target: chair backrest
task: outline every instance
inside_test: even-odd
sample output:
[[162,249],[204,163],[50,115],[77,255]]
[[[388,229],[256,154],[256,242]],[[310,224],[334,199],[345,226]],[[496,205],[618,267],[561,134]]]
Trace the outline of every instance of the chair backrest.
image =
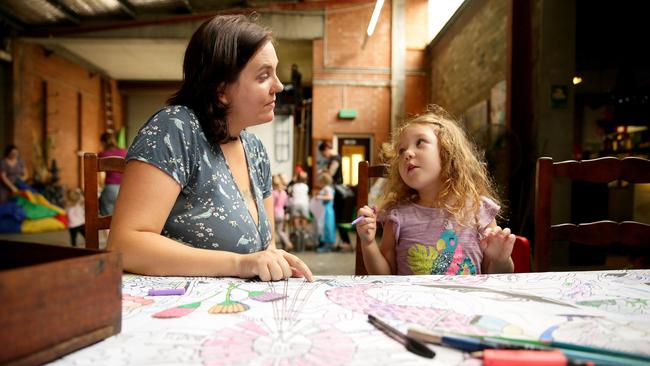
[[[361,161],[358,165],[357,209],[369,203],[368,202],[370,178],[388,177],[389,166],[384,164],[371,167],[367,161]],[[525,237],[517,236],[514,246],[512,256],[515,266],[515,272],[521,273],[530,271],[531,263],[530,257],[531,251],[529,242]],[[357,233],[357,242],[355,265],[355,275],[366,275],[368,274],[364,264],[362,251],[360,245],[360,239]]]
[[85,209],[85,236],[86,248],[90,248],[99,249],[99,230],[109,229],[111,222],[111,216],[100,216],[98,206],[98,173],[111,171],[118,172],[123,172],[126,165],[125,159],[121,157],[108,157],[98,158],[97,153],[84,153],[84,187]]
[[[362,207],[368,204],[369,186],[370,178],[375,178],[386,177],[388,174],[388,165],[382,165],[370,166],[368,161],[360,161],[358,165],[357,209]],[[359,235],[357,234],[356,246],[355,275],[366,275],[368,274],[364,264]]]
[[617,158],[613,157],[606,157],[590,160],[578,161],[574,160],[555,162],[549,157],[540,157],[537,162],[535,194],[535,231],[534,252],[535,271],[547,271],[550,266],[550,241],[566,241],[579,244],[596,245],[601,247],[615,245],[640,249],[641,245],[650,243],[650,225],[632,221],[618,222],[607,220],[585,223],[565,223],[551,225],[551,207],[553,191],[553,182],[555,178],[562,177],[575,181],[598,183],[606,183],[618,180],[622,180],[632,183],[650,183],[650,160],[636,157]]

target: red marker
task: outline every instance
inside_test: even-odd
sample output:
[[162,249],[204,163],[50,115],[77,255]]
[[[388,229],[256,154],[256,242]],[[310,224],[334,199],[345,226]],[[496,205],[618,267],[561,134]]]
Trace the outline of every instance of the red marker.
[[559,350],[540,351],[522,350],[513,350],[487,349],[483,351],[472,353],[473,356],[483,358],[483,366],[516,366],[520,365],[537,366],[596,366],[592,361],[578,361],[569,359]]

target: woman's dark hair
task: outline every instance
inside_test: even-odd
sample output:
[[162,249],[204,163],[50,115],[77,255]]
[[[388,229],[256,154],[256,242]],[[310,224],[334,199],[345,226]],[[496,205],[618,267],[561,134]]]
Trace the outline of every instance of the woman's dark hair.
[[319,144],[318,149],[321,153],[327,149],[331,149],[333,148],[332,144],[328,141],[323,141]]
[[272,40],[271,32],[243,15],[231,15],[229,16],[216,16],[205,22],[199,27],[190,40],[185,53],[183,67],[183,81],[181,87],[167,102],[171,105],[183,105],[191,108],[196,115],[208,140],[220,144],[235,140],[229,133],[226,118],[229,109],[219,101],[218,94],[219,88],[236,82],[242,70],[256,52],[268,42]]
[[5,147],[7,148],[4,149],[4,153],[3,157],[8,157],[11,152],[15,149],[17,150],[17,146],[12,144],[9,145]]

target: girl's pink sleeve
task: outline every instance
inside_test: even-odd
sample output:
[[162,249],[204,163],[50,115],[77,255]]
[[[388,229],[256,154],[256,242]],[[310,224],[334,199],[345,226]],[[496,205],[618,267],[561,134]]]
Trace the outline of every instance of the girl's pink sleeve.
[[496,217],[501,207],[495,202],[489,198],[481,196],[481,204],[479,210],[478,220],[479,228],[479,232],[482,237],[485,230],[488,226]]
[[395,238],[395,242],[398,242],[401,223],[398,209],[394,207],[388,207],[380,212],[376,220],[383,225],[388,222],[391,222],[393,225],[393,230]]

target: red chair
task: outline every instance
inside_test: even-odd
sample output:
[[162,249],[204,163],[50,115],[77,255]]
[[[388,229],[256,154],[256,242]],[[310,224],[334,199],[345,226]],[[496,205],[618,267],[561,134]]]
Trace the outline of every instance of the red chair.
[[[388,165],[383,165],[370,166],[367,161],[360,161],[358,167],[358,179],[357,202],[357,207],[362,207],[368,203],[369,185],[369,179],[372,178],[386,177],[388,174]],[[514,272],[519,273],[530,272],[531,266],[531,250],[529,242],[526,237],[518,236],[517,235],[512,254],[512,258],[515,266]],[[363,254],[361,249],[358,245],[356,250],[355,271],[355,275],[366,275],[368,274],[363,261]],[[357,236],[357,246],[360,241],[358,234]]]
[[520,236],[516,236],[516,238],[511,257],[514,263],[514,273],[525,273],[530,272],[531,268],[531,251],[530,244],[527,238]]

